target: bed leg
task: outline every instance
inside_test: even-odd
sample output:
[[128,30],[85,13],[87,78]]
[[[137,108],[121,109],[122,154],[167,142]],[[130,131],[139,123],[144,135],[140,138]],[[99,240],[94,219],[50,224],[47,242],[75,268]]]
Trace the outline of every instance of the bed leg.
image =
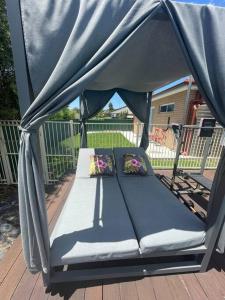
[[207,250],[207,251],[202,259],[201,265],[200,272],[205,272],[207,271],[210,260],[211,259],[212,251]]

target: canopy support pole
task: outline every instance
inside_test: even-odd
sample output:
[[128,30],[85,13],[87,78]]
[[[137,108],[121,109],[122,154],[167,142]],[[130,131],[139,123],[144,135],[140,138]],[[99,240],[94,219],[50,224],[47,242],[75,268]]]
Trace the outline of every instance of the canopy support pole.
[[[182,146],[183,146],[184,128],[182,128],[181,134],[178,140],[176,154],[174,162],[173,172],[172,179],[171,188],[173,187],[175,180],[175,179],[177,172],[178,165],[179,159],[181,152]],[[188,108],[190,96],[192,85],[192,76],[189,76],[189,82],[187,91],[185,99],[185,106],[183,120],[182,125],[185,125],[186,118],[188,113]]]
[[213,252],[216,247],[218,239],[219,236],[223,225],[225,220],[225,197],[223,197],[223,198],[219,213],[218,213],[216,221],[209,227],[206,233],[206,239],[205,243],[207,247],[207,251],[202,261],[201,273],[206,271],[211,258]]
[[24,43],[23,32],[20,10],[20,0],[6,0],[7,14],[11,37],[12,48],[14,63],[16,77],[16,81],[19,101],[20,112],[22,117],[31,104],[34,98],[31,91],[29,84],[29,75],[27,65],[25,49]]

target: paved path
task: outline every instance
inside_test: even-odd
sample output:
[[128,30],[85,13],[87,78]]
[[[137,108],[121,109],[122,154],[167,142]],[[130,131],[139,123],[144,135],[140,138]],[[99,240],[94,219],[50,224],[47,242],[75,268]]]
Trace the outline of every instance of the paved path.
[[[176,154],[176,151],[172,150],[165,146],[164,146],[152,141],[150,141],[149,146],[146,151],[150,158],[175,158]],[[136,146],[140,144],[141,138],[141,136],[136,137],[138,136],[137,135],[131,131],[120,131],[121,134],[125,137],[131,142],[135,144]]]

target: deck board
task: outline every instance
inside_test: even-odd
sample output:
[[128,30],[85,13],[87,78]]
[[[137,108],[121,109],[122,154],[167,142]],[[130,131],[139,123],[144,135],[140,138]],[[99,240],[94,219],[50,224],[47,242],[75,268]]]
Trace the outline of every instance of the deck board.
[[186,275],[181,275],[183,282],[189,292],[190,295],[192,299],[199,300],[204,300],[208,299],[207,296],[201,286],[199,282],[195,276],[194,274],[184,274]]
[[220,285],[222,284],[217,280],[219,279],[215,276],[214,269],[212,269],[207,272],[203,273],[196,273],[195,275],[199,281],[204,291],[208,297],[209,299],[213,299],[215,300],[220,299],[224,299],[225,297],[225,284]]
[[43,285],[42,277],[39,273],[38,278],[36,282],[30,295],[30,299],[35,300],[47,300],[49,295],[48,294],[47,292],[46,294],[46,289]]
[[137,289],[138,297],[139,300],[156,300],[156,298],[151,277],[146,277],[142,279],[136,281],[136,285]]
[[120,282],[120,294],[121,300],[136,300],[138,299],[138,295],[136,283],[135,281]]
[[[9,257],[7,252],[6,256],[3,261],[6,260],[6,269],[0,265],[0,268],[3,269],[5,273],[3,273],[0,288],[0,299],[25,299],[29,299],[38,278],[38,276],[30,274],[27,270],[25,264],[23,257],[21,240],[19,236],[18,240],[20,241],[15,250],[12,245],[11,250]],[[50,226],[52,222],[56,221],[55,215],[59,209],[59,208],[64,202],[65,197],[69,190],[73,181],[73,177],[69,177],[67,181],[63,185],[62,183],[60,189],[55,195],[51,195],[47,201],[47,205],[48,219]],[[14,250],[15,252],[15,258],[13,258],[13,254]],[[20,252],[17,248],[20,244]],[[12,259],[11,265],[10,263],[10,259]],[[21,294],[24,296],[21,298]]]
[[155,294],[156,298],[156,299],[160,299],[173,300],[173,296],[171,292],[171,290],[167,281],[166,276],[158,276],[156,277],[152,277],[152,281]]
[[106,300],[120,300],[120,288],[118,284],[117,283],[113,283],[111,284],[104,284],[103,287],[103,299]]
[[172,276],[167,276],[167,278],[166,278],[170,288],[174,300],[190,300],[191,298],[190,292],[189,291],[181,279],[180,275],[170,275]]
[[98,285],[98,286],[89,287],[85,289],[85,300],[97,300],[102,299],[103,292],[103,288],[102,285]]
[[[211,261],[212,268],[206,273],[201,273],[178,275],[147,277],[135,280],[131,280],[123,279],[112,282],[92,283],[86,286],[78,286],[74,283],[69,283],[59,284],[52,288],[50,294],[43,285],[41,274],[33,275],[27,270],[23,258],[21,240],[19,236],[7,253],[4,260],[0,262],[0,299],[26,300],[27,299],[35,300],[60,299],[85,300],[166,300],[182,299],[180,300],[191,299],[200,300],[211,299],[216,300],[225,298],[225,261],[223,256],[216,253]],[[52,195],[48,197],[47,207],[48,211],[49,231],[51,232],[64,204],[64,201],[72,185],[73,179],[72,175],[60,185],[56,189]]]

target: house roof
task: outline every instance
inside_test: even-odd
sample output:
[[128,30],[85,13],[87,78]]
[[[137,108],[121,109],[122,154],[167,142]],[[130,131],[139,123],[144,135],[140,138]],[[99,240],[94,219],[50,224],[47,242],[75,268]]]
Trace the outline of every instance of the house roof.
[[126,110],[125,109],[129,112],[131,112],[129,108],[125,105],[121,107],[113,110],[112,112],[115,113],[113,112],[118,112],[122,110]]
[[[154,91],[152,101],[155,101],[160,99],[163,97],[171,95],[187,90],[190,80],[190,78],[186,77],[171,83],[161,88]],[[192,76],[192,84],[191,89],[194,90],[198,90],[198,88]]]

